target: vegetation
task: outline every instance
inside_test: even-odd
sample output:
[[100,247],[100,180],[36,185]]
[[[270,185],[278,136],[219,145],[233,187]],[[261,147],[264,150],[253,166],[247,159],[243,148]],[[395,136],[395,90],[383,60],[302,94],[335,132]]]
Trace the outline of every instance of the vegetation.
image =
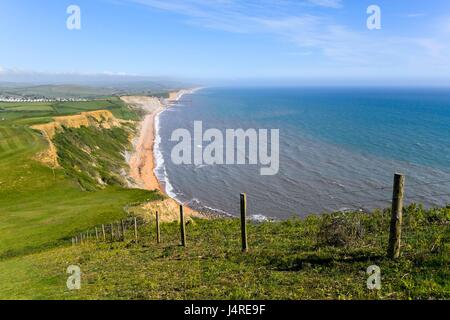
[[131,127],[119,127],[108,129],[103,129],[92,127],[82,127],[77,129],[71,128],[67,128],[57,134],[53,140],[58,152],[59,163],[64,169],[66,174],[76,180],[83,190],[93,191],[106,186],[127,186],[127,181],[125,169],[126,163],[124,158],[124,154],[128,149]]
[[[253,223],[249,224],[249,240],[250,250],[247,254],[240,251],[240,222],[235,219],[195,220],[187,225],[187,248],[179,247],[179,227],[176,222],[162,225],[162,244],[156,244],[154,223],[139,226],[139,243],[135,245],[133,230],[128,231],[124,242],[91,242],[73,247],[68,246],[17,259],[8,260],[0,265],[0,282],[7,284],[0,293],[1,298],[80,299],[446,299],[450,298],[449,245],[449,227],[450,209],[424,210],[420,207],[412,206],[406,210],[402,257],[397,262],[385,258],[390,211],[380,211],[367,215],[362,213],[334,214],[277,222]],[[68,275],[64,272],[69,265],[78,265],[82,272],[82,286],[80,291],[70,291],[65,287]],[[368,290],[366,269],[372,265],[378,265],[381,269],[381,290]],[[329,233],[348,240],[334,244],[323,243],[323,236]],[[26,267],[27,282],[12,271]],[[335,229],[329,226],[337,219],[349,227]],[[356,225],[361,233],[352,233]]]
[[[163,198],[159,193],[124,188],[125,181],[121,173],[124,163],[121,155],[128,147],[128,136],[132,129],[125,126],[109,129],[86,127],[65,129],[54,137],[61,168],[51,169],[32,159],[47,146],[41,135],[28,127],[32,124],[50,122],[53,116],[73,114],[88,110],[108,109],[121,119],[138,119],[139,115],[116,98],[96,101],[46,104],[0,103],[0,299],[303,299],[450,299],[449,249],[450,229],[450,207],[426,210],[419,206],[411,206],[405,209],[401,259],[393,261],[386,258],[390,214],[389,210],[370,213],[337,213],[278,222],[249,223],[249,253],[240,252],[240,222],[235,219],[193,219],[187,226],[187,248],[179,247],[179,225],[175,222],[161,225],[162,243],[156,244],[155,226],[153,220],[139,227],[139,244],[134,243],[133,230],[128,230],[125,241],[93,241],[73,247],[69,242],[73,236],[94,227],[138,214],[135,205],[147,201],[156,201]],[[78,265],[82,271],[82,287],[80,291],[69,291],[66,286],[67,277],[66,270],[69,265]],[[379,265],[382,277],[381,290],[368,290],[366,269],[372,265]]]
[[73,115],[78,113],[96,110],[109,110],[118,118],[126,120],[138,120],[140,115],[134,110],[126,106],[123,101],[116,97],[106,99],[82,102],[59,102],[37,103],[12,103],[0,102],[0,127],[16,125],[29,126],[31,125],[45,123],[52,121],[52,117],[59,116]]
[[[30,128],[29,124],[40,123],[52,120],[51,115],[74,114],[78,112],[105,108],[124,118],[137,118],[136,114],[117,99],[113,99],[89,102],[77,102],[45,105],[51,107],[52,111],[45,109],[43,104],[24,104],[19,111],[9,110],[20,106],[6,103],[0,105],[7,112],[0,112],[0,134],[0,260],[39,251],[65,243],[70,235],[92,225],[123,217],[126,213],[123,208],[131,203],[159,199],[160,195],[142,190],[126,189],[117,185],[104,186],[101,190],[90,192],[83,191],[67,165],[65,168],[51,169],[34,160],[35,155],[48,146],[40,134]],[[120,156],[114,152],[126,148],[126,143],[123,138],[119,141],[114,140],[121,134],[116,132],[109,135],[100,130],[91,136],[89,142],[100,147],[96,152],[106,158],[113,157],[111,161]],[[65,164],[71,162],[67,148],[60,153],[60,161]],[[70,155],[79,160],[83,153],[82,149],[72,148]],[[80,128],[78,134],[83,135],[90,131],[86,128]],[[99,168],[105,171],[108,167],[108,162]],[[71,130],[69,136],[77,132]],[[59,141],[67,141],[59,137]]]
[[135,82],[119,84],[113,86],[106,84],[102,86],[72,85],[32,85],[8,83],[5,84],[0,82],[0,96],[19,98],[38,99],[44,98],[47,99],[69,99],[73,98],[96,99],[103,99],[111,96],[134,95],[149,95],[168,98],[168,92],[176,88],[187,86],[176,83],[171,83],[163,84],[147,81]]
[[93,99],[110,96],[114,93],[113,90],[105,88],[97,88],[85,86],[67,85],[34,85],[28,86],[25,85],[21,86],[0,86],[0,95],[9,96],[18,96],[26,98],[76,98],[80,97]]

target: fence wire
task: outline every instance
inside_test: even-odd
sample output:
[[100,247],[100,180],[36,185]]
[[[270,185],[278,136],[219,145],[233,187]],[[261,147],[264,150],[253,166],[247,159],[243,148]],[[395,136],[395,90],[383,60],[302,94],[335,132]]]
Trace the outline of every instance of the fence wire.
[[[329,228],[347,228],[354,243],[362,247],[370,247],[380,252],[384,252],[388,248],[391,214],[392,194],[386,194],[385,198],[374,195],[368,194],[363,201],[334,202],[330,199],[322,203],[326,205],[353,208],[347,212],[341,212],[333,218],[348,217],[341,225],[339,221],[328,220]],[[148,221],[141,218],[131,216],[115,222],[98,226],[76,235],[71,239],[73,245],[95,242],[111,244],[118,242],[126,242],[144,245],[156,242],[156,224],[154,220]],[[442,243],[448,243],[450,234],[448,225],[443,228],[427,222],[425,218],[419,218],[410,212],[415,210],[413,206],[404,210],[401,235],[402,254],[408,255],[419,250],[433,252],[442,248]],[[248,240],[250,245],[257,244],[257,250],[266,254],[274,253],[281,249],[291,252],[299,249],[295,247],[291,248],[287,247],[304,236],[301,232],[297,233],[287,232],[278,232],[277,228],[272,232],[259,232],[264,228],[264,224],[249,222]],[[209,225],[210,229],[200,232],[196,231],[195,235],[189,234],[193,227],[187,226],[188,247],[192,237],[201,237],[203,242],[217,241],[221,242],[224,248],[230,247],[239,248],[241,241],[239,228],[235,225],[234,233],[224,232],[222,226]],[[162,244],[168,246],[180,246],[181,236],[171,224],[161,223],[160,230]],[[392,186],[375,186],[369,189],[318,194],[319,197],[325,197],[354,194],[364,192],[383,191],[393,190]],[[322,239],[324,230],[308,230],[307,238],[316,240],[310,243],[310,249],[332,240]],[[439,180],[420,183],[414,183],[406,186],[426,186],[450,183],[450,180]],[[371,216],[367,207],[381,203],[385,204],[385,209],[380,210],[377,216]],[[450,197],[450,192],[439,192],[428,195],[434,197]],[[352,215],[351,211],[361,211],[369,213],[368,215]],[[288,239],[292,240],[286,245],[280,245],[281,241]],[[375,223],[370,221],[373,217],[377,219]],[[323,222],[321,228],[326,228]]]

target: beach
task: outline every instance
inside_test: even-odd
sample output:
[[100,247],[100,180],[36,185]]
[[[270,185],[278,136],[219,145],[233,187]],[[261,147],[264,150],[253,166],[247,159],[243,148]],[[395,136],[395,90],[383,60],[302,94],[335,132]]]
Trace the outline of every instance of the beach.
[[[157,170],[158,177],[163,181],[169,180],[171,184],[167,188],[171,196],[204,214],[240,216],[239,193],[248,193],[248,217],[257,221],[264,217],[271,219],[288,219],[293,216],[303,217],[313,213],[355,210],[369,211],[378,208],[390,207],[392,198],[392,180],[394,172],[400,172],[408,176],[408,191],[405,203],[423,203],[426,207],[446,205],[449,201],[448,185],[434,182],[450,181],[449,165],[450,161],[449,135],[442,128],[449,128],[448,115],[449,96],[447,90],[426,89],[368,88],[363,89],[341,88],[328,89],[306,88],[210,88],[203,89],[199,94],[187,95],[170,107],[170,112],[162,112],[159,117],[159,134],[161,142],[157,148],[165,157],[164,170]],[[204,129],[217,129],[224,135],[228,129],[280,129],[279,150],[279,172],[272,176],[262,176],[260,171],[264,164],[248,165],[178,165],[170,161],[170,155],[177,142],[169,141],[173,132],[182,127],[193,134],[195,121],[201,121]],[[409,112],[412,99],[417,107],[413,113]],[[191,141],[192,151],[201,144]],[[203,150],[210,146],[210,142],[203,141]]]
[[133,96],[120,97],[125,102],[130,105],[143,109],[146,113],[145,117],[139,126],[139,132],[133,144],[134,148],[134,151],[129,160],[130,171],[129,174],[131,178],[136,182],[137,187],[148,190],[158,190],[163,191],[157,178],[154,172],[155,162],[153,154],[155,135],[155,118],[157,114],[164,110],[164,106],[159,99],[154,97]]
[[[158,179],[155,173],[155,169],[157,165],[155,154],[155,143],[157,136],[157,130],[156,123],[158,115],[162,112],[171,104],[179,100],[184,94],[192,92],[192,90],[181,90],[179,91],[170,93],[168,100],[162,100],[156,97],[138,96],[124,96],[120,98],[127,104],[144,110],[146,114],[138,127],[138,131],[137,135],[133,140],[133,151],[128,160],[130,170],[129,175],[134,182],[137,188],[148,190],[156,190],[170,197],[165,188]],[[178,207],[180,203],[175,198],[169,198],[159,203],[150,203],[144,206],[144,208],[153,211],[158,210],[161,216],[161,221],[172,221],[178,219]],[[198,216],[197,212],[187,207],[185,211],[187,216]]]

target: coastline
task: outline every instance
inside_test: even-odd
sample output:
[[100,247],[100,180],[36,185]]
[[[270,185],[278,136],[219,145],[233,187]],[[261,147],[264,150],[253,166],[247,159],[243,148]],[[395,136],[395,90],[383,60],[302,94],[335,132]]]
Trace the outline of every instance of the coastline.
[[158,98],[139,96],[125,96],[120,98],[126,103],[142,109],[147,113],[144,118],[140,123],[138,129],[138,134],[133,142],[134,151],[129,160],[130,171],[129,175],[133,180],[138,188],[149,190],[157,190],[164,192],[154,172],[155,164],[154,152],[153,152],[156,133],[155,130],[155,119],[158,113],[162,112],[164,110],[164,106]]
[[[159,144],[161,140],[159,134],[159,116],[173,104],[180,100],[186,94],[192,93],[200,89],[192,89],[190,90],[182,90],[170,93],[168,99],[162,100],[156,97],[138,96],[123,96],[119,98],[127,104],[144,110],[146,114],[138,127],[138,133],[133,142],[133,152],[129,158],[128,162],[130,169],[129,175],[135,184],[135,187],[151,191],[156,190],[167,196],[167,199],[158,204],[150,203],[143,207],[147,210],[158,210],[161,215],[162,221],[173,221],[178,219],[178,207],[181,203],[171,191],[171,186],[167,177],[162,181],[156,173],[157,169],[163,168],[163,163],[162,155],[157,155],[159,152]],[[185,212],[188,217],[194,216],[203,217],[200,213],[183,204],[186,208]]]
[[[199,90],[203,88],[194,88],[192,89],[184,89],[177,91],[170,92],[168,99],[163,100],[163,109],[155,114],[153,124],[154,122],[154,137],[153,141],[154,147],[152,150],[154,166],[153,169],[153,173],[156,177],[159,183],[160,191],[162,192],[179,203],[182,203],[177,197],[177,195],[173,192],[173,188],[170,182],[165,169],[163,157],[159,147],[161,140],[159,133],[160,125],[160,115],[169,108],[173,104],[179,102],[184,95],[188,94],[192,94]],[[163,171],[160,176],[156,173],[159,171]]]

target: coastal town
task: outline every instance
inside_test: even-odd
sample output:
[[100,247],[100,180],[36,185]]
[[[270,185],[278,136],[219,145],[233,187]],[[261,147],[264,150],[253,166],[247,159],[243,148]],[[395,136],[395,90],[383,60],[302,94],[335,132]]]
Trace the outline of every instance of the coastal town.
[[20,103],[24,102],[28,103],[49,102],[84,102],[89,100],[82,98],[58,98],[36,97],[30,97],[12,96],[8,96],[0,95],[0,102]]

